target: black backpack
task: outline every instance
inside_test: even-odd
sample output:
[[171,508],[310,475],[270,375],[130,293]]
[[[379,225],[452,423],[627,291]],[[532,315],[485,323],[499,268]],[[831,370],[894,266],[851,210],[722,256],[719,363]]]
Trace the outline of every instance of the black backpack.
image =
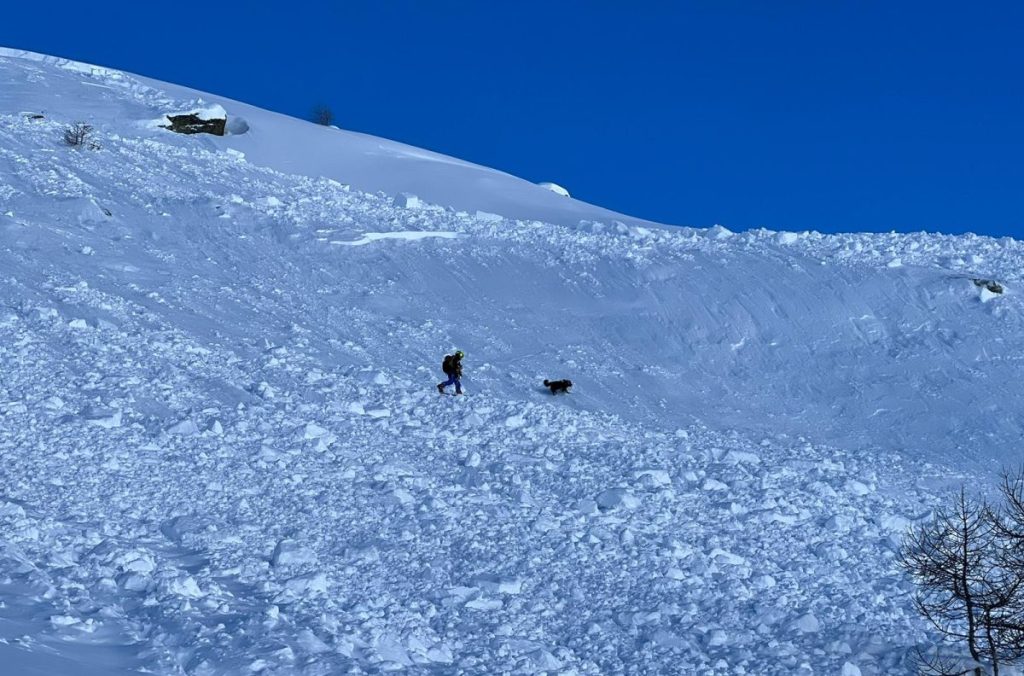
[[456,369],[457,360],[454,355],[446,355],[443,360],[442,367],[443,372],[447,375],[450,375],[454,373]]

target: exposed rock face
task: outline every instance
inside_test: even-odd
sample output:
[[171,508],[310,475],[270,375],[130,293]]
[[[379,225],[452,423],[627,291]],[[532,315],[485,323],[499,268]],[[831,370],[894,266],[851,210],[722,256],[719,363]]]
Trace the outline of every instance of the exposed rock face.
[[996,294],[1002,294],[1004,290],[1002,285],[995,281],[982,279],[971,279],[976,286],[985,288],[989,291]]
[[177,133],[190,134],[205,133],[220,136],[224,136],[227,122],[226,116],[204,119],[197,113],[176,115],[166,115],[171,125],[163,125],[163,127]]

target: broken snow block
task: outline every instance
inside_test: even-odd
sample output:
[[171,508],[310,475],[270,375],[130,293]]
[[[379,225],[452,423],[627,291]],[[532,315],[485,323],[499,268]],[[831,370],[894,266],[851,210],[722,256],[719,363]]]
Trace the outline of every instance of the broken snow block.
[[423,202],[417,195],[402,192],[394,198],[394,205],[400,208],[411,209],[421,209],[425,206]]
[[198,134],[203,133],[224,137],[227,123],[227,116],[207,118],[198,113],[188,113],[176,115],[165,115],[170,124],[161,126],[174,132],[185,134]]

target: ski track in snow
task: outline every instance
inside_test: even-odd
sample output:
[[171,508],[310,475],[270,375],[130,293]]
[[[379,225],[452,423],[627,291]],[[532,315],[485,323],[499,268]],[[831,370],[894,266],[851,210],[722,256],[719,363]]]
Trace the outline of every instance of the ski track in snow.
[[[911,648],[930,639],[893,561],[902,531],[931,512],[950,485],[991,472],[1021,429],[1001,407],[1014,400],[1020,367],[1019,242],[970,237],[706,231],[649,227],[597,220],[558,226],[432,206],[356,191],[334,180],[273,171],[204,139],[177,137],[147,125],[160,111],[193,107],[120,73],[10,58],[0,57],[0,76],[20,85],[48,82],[58,89],[88,84],[94,107],[32,120],[0,93],[0,459],[0,657],[29,665],[70,656],[84,673],[330,673],[408,669],[446,673],[838,673],[848,663],[867,675],[906,672]],[[439,357],[454,344],[467,349],[467,398],[436,396]],[[59,132],[82,115],[97,116],[97,152],[60,147]],[[578,384],[569,397],[550,397],[539,385],[541,377],[565,375]],[[999,278],[1008,293],[989,299],[969,279]]]

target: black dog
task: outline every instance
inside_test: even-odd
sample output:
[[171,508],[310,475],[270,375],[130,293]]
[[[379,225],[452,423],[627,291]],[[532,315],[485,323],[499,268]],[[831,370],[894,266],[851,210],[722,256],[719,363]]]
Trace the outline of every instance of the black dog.
[[551,381],[544,379],[543,384],[550,389],[553,395],[561,391],[561,392],[568,393],[573,384],[571,380],[565,379],[561,380]]

